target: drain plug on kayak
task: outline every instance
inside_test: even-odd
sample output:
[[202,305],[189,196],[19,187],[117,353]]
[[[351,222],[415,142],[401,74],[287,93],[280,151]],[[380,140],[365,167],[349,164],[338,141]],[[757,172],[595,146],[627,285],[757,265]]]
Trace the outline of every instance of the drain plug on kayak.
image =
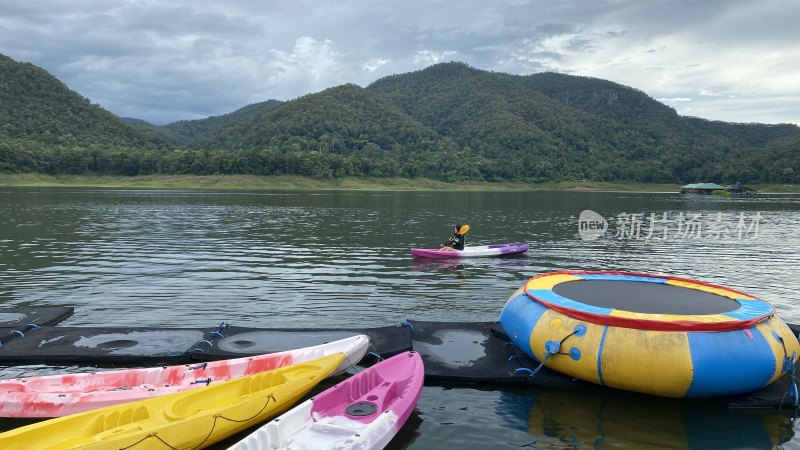
[[345,411],[348,415],[360,417],[361,416],[368,416],[375,413],[378,409],[376,405],[372,403],[366,402],[357,402],[348,406]]

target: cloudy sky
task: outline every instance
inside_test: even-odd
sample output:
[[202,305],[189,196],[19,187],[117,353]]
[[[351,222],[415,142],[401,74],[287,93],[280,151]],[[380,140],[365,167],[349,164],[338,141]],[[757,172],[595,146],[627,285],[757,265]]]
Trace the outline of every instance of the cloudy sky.
[[270,99],[288,100],[348,82],[364,86],[384,76],[418,70],[439,62],[460,61],[479,69],[522,75],[550,71],[603,78],[634,87],[675,108],[680,114],[733,122],[800,123],[800,4],[795,0],[430,0],[342,0],[330,1],[280,0],[0,0],[0,54],[42,67],[77,92],[118,115],[143,119],[159,124],[228,113],[245,105]]

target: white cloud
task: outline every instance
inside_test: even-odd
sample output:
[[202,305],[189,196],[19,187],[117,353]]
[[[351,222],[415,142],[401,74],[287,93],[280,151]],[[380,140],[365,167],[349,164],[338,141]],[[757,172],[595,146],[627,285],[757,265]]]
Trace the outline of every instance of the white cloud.
[[290,52],[277,49],[271,49],[272,60],[268,63],[271,74],[268,79],[271,86],[292,86],[291,92],[301,86],[306,86],[312,90],[316,90],[319,86],[326,86],[330,80],[335,80],[341,76],[342,69],[338,59],[339,55],[333,50],[333,42],[327,39],[317,40],[308,36],[303,36],[296,39],[294,46]]
[[272,98],[285,100],[347,82],[365,85],[385,75],[413,71],[438,62],[462,61],[476,68],[516,74],[528,74],[546,70],[603,78],[642,90],[657,99],[692,99],[691,103],[672,100],[679,113],[724,120],[798,122],[798,108],[785,99],[800,98],[800,42],[796,31],[800,13],[793,0],[718,0],[588,1],[511,0],[486,3],[476,0],[456,2],[408,0],[317,2],[310,1],[234,0],[222,3],[211,0],[92,0],[23,2],[0,0],[0,53],[41,66],[81,94],[120,115],[162,122],[226,113],[247,104]]
[[702,88],[699,91],[699,95],[703,96],[714,97],[720,97],[722,96],[733,97],[733,96],[730,91],[716,91],[708,89]]
[[739,123],[791,123],[800,125],[800,95],[793,96],[780,96],[776,97],[766,96],[739,97],[735,98],[716,97],[700,102],[693,102],[680,108],[679,112],[685,115]]
[[421,50],[416,53],[414,57],[414,62],[418,64],[430,65],[442,62],[447,62],[453,60],[458,55],[458,51],[439,51]]
[[[730,120],[738,122],[775,121],[778,114],[776,110],[766,116],[761,109],[751,109],[755,103],[747,100],[768,98],[783,105],[783,98],[800,96],[800,58],[789,56],[800,54],[800,41],[787,41],[781,49],[770,50],[757,43],[730,48],[722,39],[701,39],[703,31],[651,35],[641,30],[625,30],[624,34],[607,37],[609,30],[603,27],[552,36],[529,45],[529,52],[540,64],[555,71],[607,79],[642,90],[655,98],[670,99],[680,114],[695,115],[717,120]],[[700,106],[714,96],[742,100],[738,109],[726,107],[737,103],[730,101],[725,103],[713,102]],[[673,100],[693,97],[692,108],[684,108],[686,102]],[[583,37],[587,45],[574,45],[576,39]],[[783,121],[796,122],[796,116],[787,116]]]
[[657,99],[658,101],[669,104],[678,103],[690,102],[692,99],[688,97],[676,97],[674,98],[661,98]]
[[381,58],[373,58],[368,61],[362,65],[363,70],[370,72],[374,72],[391,61],[389,59]]

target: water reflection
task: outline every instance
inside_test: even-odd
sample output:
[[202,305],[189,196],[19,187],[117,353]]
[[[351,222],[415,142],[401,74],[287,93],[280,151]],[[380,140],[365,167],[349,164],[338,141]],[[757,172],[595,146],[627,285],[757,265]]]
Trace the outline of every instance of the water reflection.
[[424,271],[432,271],[455,268],[459,269],[476,268],[486,269],[488,268],[500,271],[506,271],[514,269],[519,270],[528,266],[529,262],[526,256],[514,256],[516,257],[476,258],[465,258],[461,259],[457,258],[438,260],[434,259],[414,258],[411,261],[411,265],[415,270]]
[[716,401],[667,399],[616,392],[583,390],[494,387],[443,384],[425,387],[417,408],[420,420],[404,427],[390,448],[516,449],[520,448],[553,449],[699,449],[764,449],[792,447],[794,417],[792,411],[762,410],[730,410]]
[[708,449],[769,449],[789,441],[793,436],[793,413],[768,410],[730,410],[717,402],[706,400],[667,399],[614,392],[589,392],[539,391],[533,394],[516,391],[502,393],[498,409],[510,404],[517,408],[512,416],[506,411],[497,411],[498,415],[504,415],[508,421],[524,420],[531,435],[537,437],[542,436],[555,439],[566,445],[582,448],[609,449],[613,448],[658,449],[667,448]]
[[434,260],[418,259],[414,258],[411,263],[411,266],[416,270],[424,272],[428,272],[446,269],[456,269],[463,270],[467,268],[468,264],[466,264],[464,260],[457,259],[443,260]]

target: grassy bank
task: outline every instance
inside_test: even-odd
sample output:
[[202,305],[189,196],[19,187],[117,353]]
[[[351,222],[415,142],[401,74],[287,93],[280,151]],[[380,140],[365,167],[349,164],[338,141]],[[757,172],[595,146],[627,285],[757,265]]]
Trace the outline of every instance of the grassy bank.
[[[613,191],[677,192],[680,187],[676,184],[661,184],[610,182],[572,182],[568,181],[540,183],[449,183],[427,179],[385,178],[352,178],[320,179],[298,176],[199,175],[154,175],[130,177],[118,176],[20,174],[0,174],[0,185],[10,186],[61,187],[92,187],[126,189],[215,189],[238,190],[281,190],[288,189],[311,190],[336,189],[367,190],[544,190]],[[766,185],[753,187],[763,192],[800,192],[800,185]]]

